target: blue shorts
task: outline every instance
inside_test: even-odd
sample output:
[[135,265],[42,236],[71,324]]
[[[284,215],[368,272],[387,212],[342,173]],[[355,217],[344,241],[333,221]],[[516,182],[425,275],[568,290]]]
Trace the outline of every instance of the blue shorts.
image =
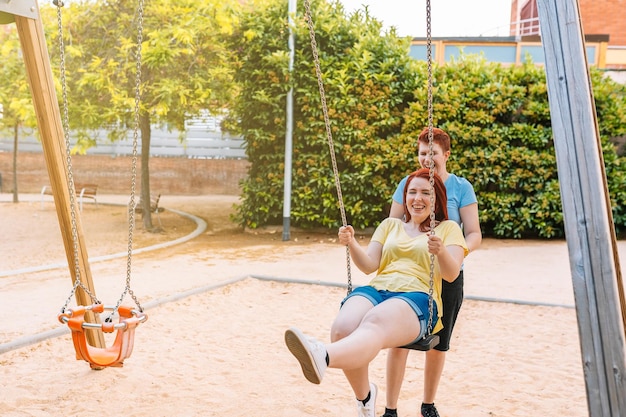
[[[357,296],[361,296],[366,298],[375,306],[390,298],[398,298],[402,299],[408,303],[414,311],[418,317],[420,322],[420,333],[414,342],[423,338],[426,333],[428,324],[429,298],[428,294],[423,292],[394,292],[383,290],[377,290],[371,286],[361,286],[355,288],[352,292],[345,297],[341,303],[342,306],[350,297]],[[433,319],[431,325],[433,329],[438,320],[437,313],[437,306],[433,299],[432,308],[433,306]]]

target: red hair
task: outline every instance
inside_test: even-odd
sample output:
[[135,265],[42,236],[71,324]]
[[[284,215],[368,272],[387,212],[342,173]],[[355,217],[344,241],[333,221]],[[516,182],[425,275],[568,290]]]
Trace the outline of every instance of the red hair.
[[[451,146],[450,144],[451,140],[449,135],[441,129],[437,128],[433,128],[433,143],[438,144],[442,149],[444,153],[450,151]],[[429,129],[425,127],[420,134],[418,138],[418,147],[420,142],[428,145],[429,143],[428,133]]]
[[[434,173],[433,177],[434,181],[435,203],[435,220],[440,222],[448,219],[447,204],[447,195],[445,186],[438,174]],[[410,182],[415,178],[423,178],[430,182],[430,170],[427,168],[422,168],[409,175],[405,184],[403,196],[404,210],[404,217],[406,222],[410,221],[411,216],[406,206],[406,197]],[[424,232],[430,230],[430,217],[429,217],[420,224],[419,229]]]

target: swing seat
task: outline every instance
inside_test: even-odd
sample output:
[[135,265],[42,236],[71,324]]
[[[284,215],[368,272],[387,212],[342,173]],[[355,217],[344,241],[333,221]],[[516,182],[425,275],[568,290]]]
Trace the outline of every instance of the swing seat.
[[[90,306],[80,306],[59,314],[58,318],[60,322],[67,324],[71,330],[77,360],[86,360],[92,369],[101,369],[105,367],[123,367],[123,361],[132,354],[135,328],[141,323],[147,320],[147,314],[123,305],[118,308],[119,320],[118,324],[110,323],[91,323],[85,322],[85,312],[90,311],[101,313],[105,310],[114,310],[113,306],[105,308],[103,304],[94,304]],[[89,345],[86,340],[86,329],[94,329],[109,333],[118,330],[112,346],[100,348]]]
[[421,351],[426,351],[430,350],[435,347],[439,344],[440,340],[439,336],[435,334],[425,335],[422,339],[407,345],[400,347],[402,348]]

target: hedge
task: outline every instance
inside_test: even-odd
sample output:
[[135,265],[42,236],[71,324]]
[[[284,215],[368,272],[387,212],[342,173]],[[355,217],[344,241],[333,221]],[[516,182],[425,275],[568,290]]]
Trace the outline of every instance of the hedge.
[[[490,63],[478,56],[461,56],[459,60],[433,67],[434,125],[448,131],[452,139],[452,154],[448,165],[449,171],[466,178],[473,184],[478,198],[481,225],[485,236],[508,238],[547,238],[564,237],[563,220],[544,69],[529,62],[517,67]],[[341,4],[316,2],[312,8],[343,198],[349,223],[358,228],[376,226],[387,214],[397,181],[417,167],[415,144],[418,133],[427,125],[426,65],[408,57],[409,39],[397,37],[394,30],[381,34],[381,24],[363,11],[346,17]],[[273,1],[241,18],[241,26],[232,41],[239,51],[238,81],[241,90],[230,124],[245,138],[250,166],[249,176],[242,183],[242,204],[238,207],[236,219],[241,225],[251,228],[282,224],[283,211],[286,97],[290,87],[294,89],[293,169],[292,173],[291,224],[303,228],[337,228],[341,221],[318,88],[306,23],[298,18],[294,27],[297,41],[294,71],[288,72],[288,32],[286,3]],[[626,88],[592,69],[592,80],[615,226],[618,233],[626,230],[626,162],[610,139],[626,135]]]

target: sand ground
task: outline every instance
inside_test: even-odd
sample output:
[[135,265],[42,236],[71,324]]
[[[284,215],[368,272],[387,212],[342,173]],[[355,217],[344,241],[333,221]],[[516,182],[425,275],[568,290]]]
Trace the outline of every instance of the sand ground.
[[[293,229],[289,241],[283,241],[281,230],[244,232],[228,219],[238,198],[234,196],[162,197],[161,205],[169,209],[160,214],[164,231],[154,234],[135,228],[135,249],[180,239],[178,244],[134,254],[131,264],[131,286],[150,318],[137,329],[134,351],[123,367],[92,371],[86,362],[75,360],[70,334],[55,318],[70,294],[71,282],[54,204],[35,195],[20,195],[20,204],[11,204],[9,195],[0,193],[0,314],[0,415],[12,417],[33,416],[75,416],[101,412],[114,416],[355,416],[352,393],[341,371],[329,370],[321,386],[309,384],[283,343],[283,332],[292,325],[327,342],[330,326],[344,293],[347,277],[345,249],[336,242],[335,233],[307,233]],[[436,401],[442,417],[554,415],[559,416],[587,416],[588,412],[567,246],[565,241],[523,241],[486,239],[481,248],[466,259],[465,300]],[[96,294],[106,304],[116,303],[125,285],[127,262],[125,256],[106,258],[111,254],[126,253],[128,229],[123,196],[102,195],[98,207],[88,202],[81,216]],[[399,404],[400,416],[417,416],[422,390],[423,353],[412,352]],[[370,366],[371,380],[379,385],[378,415],[384,410],[386,352],[382,352]],[[351,274],[355,286],[369,280],[352,265]],[[618,242],[621,259],[626,256],[626,242]],[[198,229],[192,240],[181,239]],[[42,334],[58,336],[37,341]]]

